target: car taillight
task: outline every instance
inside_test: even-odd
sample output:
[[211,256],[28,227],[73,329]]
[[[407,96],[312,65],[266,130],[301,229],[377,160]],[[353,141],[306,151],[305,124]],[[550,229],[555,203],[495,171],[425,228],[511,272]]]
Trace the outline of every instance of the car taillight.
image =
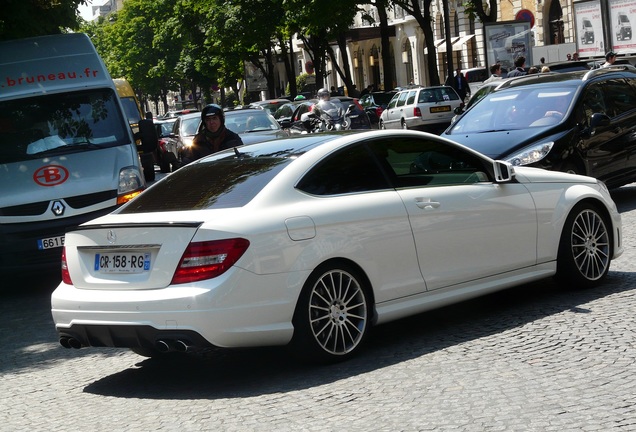
[[61,271],[62,281],[66,284],[72,285],[72,282],[68,268],[66,257],[65,246],[62,251],[61,262]]
[[230,268],[242,256],[249,246],[249,241],[242,238],[190,243],[184,253],[172,279],[172,284],[178,284],[198,281],[213,278],[222,274]]
[[422,116],[421,111],[419,107],[415,107],[414,110],[414,116],[420,117]]

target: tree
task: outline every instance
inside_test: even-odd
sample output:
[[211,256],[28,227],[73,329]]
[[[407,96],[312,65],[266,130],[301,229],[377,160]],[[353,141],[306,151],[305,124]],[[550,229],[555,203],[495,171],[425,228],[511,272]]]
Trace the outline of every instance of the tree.
[[465,13],[471,18],[478,17],[482,23],[497,22],[498,8],[497,0],[488,0],[488,10],[485,9],[483,0],[466,0],[464,4],[465,9]]
[[52,34],[61,34],[69,29],[74,30],[79,29],[81,20],[76,11],[80,4],[85,4],[87,0],[60,0],[52,1],[30,0],[3,0],[2,5],[2,14],[0,18],[0,40],[5,40]]

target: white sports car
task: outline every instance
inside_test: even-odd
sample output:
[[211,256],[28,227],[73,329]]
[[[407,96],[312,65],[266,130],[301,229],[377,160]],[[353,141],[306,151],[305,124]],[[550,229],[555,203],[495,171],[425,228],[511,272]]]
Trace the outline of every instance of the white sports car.
[[415,131],[375,131],[362,133],[312,134],[240,147],[204,158],[166,177],[114,213],[92,221],[67,234],[62,262],[62,282],[52,295],[52,314],[63,347],[127,347],[144,356],[158,356],[171,351],[186,351],[209,347],[244,347],[291,344],[295,351],[312,360],[326,362],[346,359],[358,351],[371,326],[535,280],[555,276],[565,284],[580,287],[596,286],[607,274],[611,260],[622,254],[621,218],[604,184],[593,178],[512,165],[491,159],[439,136]]

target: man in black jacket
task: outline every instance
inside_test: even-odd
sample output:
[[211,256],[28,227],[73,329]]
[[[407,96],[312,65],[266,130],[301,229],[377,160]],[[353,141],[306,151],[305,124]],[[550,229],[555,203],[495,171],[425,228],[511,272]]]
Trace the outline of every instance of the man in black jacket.
[[243,145],[243,143],[239,135],[225,127],[224,113],[221,107],[215,104],[209,104],[202,110],[201,115],[202,125],[193,140],[192,145],[189,149],[184,149],[182,156],[182,161],[184,165],[205,156],[230,148]]
[[141,119],[138,124],[139,130],[135,135],[135,139],[141,141],[141,144],[137,146],[139,152],[145,179],[147,181],[155,181],[154,162],[154,153],[158,144],[158,137],[151,112],[146,112],[145,119]]

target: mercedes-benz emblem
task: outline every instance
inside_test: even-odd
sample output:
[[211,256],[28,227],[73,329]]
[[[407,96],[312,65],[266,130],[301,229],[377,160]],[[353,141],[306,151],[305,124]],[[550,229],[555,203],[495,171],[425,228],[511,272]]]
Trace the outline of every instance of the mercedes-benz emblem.
[[116,234],[114,230],[108,230],[107,235],[107,240],[109,244],[113,244],[116,242],[117,238]]

